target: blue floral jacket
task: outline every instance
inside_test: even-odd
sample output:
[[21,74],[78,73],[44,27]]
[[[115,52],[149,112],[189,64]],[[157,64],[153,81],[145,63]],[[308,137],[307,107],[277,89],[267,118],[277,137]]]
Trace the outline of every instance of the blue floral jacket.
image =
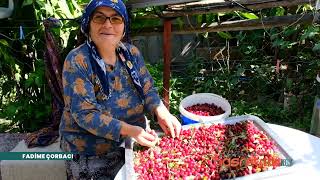
[[144,99],[141,99],[139,94],[132,81],[130,76],[121,60],[117,59],[115,66],[106,65],[107,75],[109,86],[111,90],[109,99],[103,92],[101,84],[97,75],[93,72],[89,57],[90,57],[90,51],[87,45],[83,44],[69,53],[64,63],[62,78],[64,91],[64,99],[65,105],[60,125],[59,131],[64,143],[60,146],[64,151],[87,155],[99,155],[107,153],[118,147],[122,143],[124,138],[120,134],[120,121],[124,121],[130,124],[140,126],[145,128],[145,113],[153,112],[156,107],[160,105],[161,101],[150,74],[146,67],[142,56],[137,48],[133,45],[125,44],[135,58],[133,64],[138,71],[143,89]]

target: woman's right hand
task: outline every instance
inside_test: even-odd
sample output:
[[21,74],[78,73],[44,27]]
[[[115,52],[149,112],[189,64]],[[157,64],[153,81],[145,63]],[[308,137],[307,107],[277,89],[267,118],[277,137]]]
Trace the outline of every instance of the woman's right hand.
[[128,125],[130,124],[124,123],[123,122],[120,134],[129,136],[135,139],[139,144],[143,146],[152,147],[156,145],[158,141],[158,137],[154,130],[146,131],[142,128],[138,126]]
[[148,131],[146,131],[142,128],[138,126],[133,126],[132,137],[141,145],[151,147],[155,146],[157,144],[158,138],[154,130]]

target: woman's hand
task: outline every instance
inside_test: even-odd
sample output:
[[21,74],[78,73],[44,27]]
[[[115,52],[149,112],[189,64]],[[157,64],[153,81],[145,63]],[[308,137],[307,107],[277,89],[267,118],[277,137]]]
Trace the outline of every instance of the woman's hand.
[[122,122],[122,125],[120,133],[122,135],[129,136],[135,139],[139,144],[143,146],[152,147],[156,145],[158,141],[158,137],[154,130],[145,131],[144,129],[138,126],[136,126],[130,125],[124,122]]
[[158,123],[163,130],[165,134],[170,134],[173,138],[178,137],[179,137],[181,129],[181,125],[177,118],[170,113],[165,106],[161,105],[156,108],[155,111],[158,121]]
[[158,138],[154,130],[148,131],[146,131],[142,128],[138,126],[133,126],[132,129],[132,133],[131,137],[133,137],[139,144],[143,146],[152,147],[156,145],[158,141]]

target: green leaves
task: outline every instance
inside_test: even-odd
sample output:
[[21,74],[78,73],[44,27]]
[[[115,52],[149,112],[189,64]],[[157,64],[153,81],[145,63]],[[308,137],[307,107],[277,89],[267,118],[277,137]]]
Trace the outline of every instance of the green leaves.
[[7,46],[9,46],[8,42],[4,39],[0,39],[0,45]]
[[259,17],[253,13],[241,12],[237,13],[242,17],[246,19],[259,19]]
[[320,52],[320,43],[316,43],[313,48],[312,50],[315,52]]
[[226,39],[228,40],[233,38],[231,34],[228,32],[217,32],[217,33],[221,38]]
[[275,7],[277,8],[272,8],[270,11],[270,15],[273,16],[281,16],[285,15],[285,9],[282,7]]
[[295,26],[291,27],[288,27],[284,29],[283,33],[284,37],[288,37],[292,35],[294,35],[294,34],[299,32],[298,28]]
[[33,4],[33,0],[23,0],[23,2],[22,7],[26,6],[31,5]]
[[73,0],[69,0],[67,1],[66,1],[70,11],[72,15],[76,17],[81,15],[82,10],[79,4],[77,4],[77,1]]
[[[23,43],[15,38],[19,37],[19,29],[3,29],[2,33],[9,37],[5,39],[0,39],[0,98],[1,102],[0,107],[1,111],[0,118],[12,120],[14,122],[9,126],[18,125],[20,132],[28,132],[33,131],[42,127],[41,123],[48,118],[51,111],[51,95],[47,85],[44,68],[43,55],[45,47],[43,25],[41,21],[49,17],[62,18],[76,18],[80,16],[82,10],[79,4],[88,3],[90,0],[23,0],[22,7],[16,7],[17,10],[13,17],[13,21],[0,21],[0,27],[18,27],[22,25],[30,27],[24,29],[26,37]],[[70,47],[74,47],[76,39],[69,41],[69,34],[74,32],[78,28],[78,24],[70,21],[61,21],[62,27],[53,30],[58,40],[65,42],[64,47],[66,47],[68,42]],[[24,23],[15,19],[21,19],[26,20]],[[6,126],[1,127],[12,128]]]
[[59,17],[64,18],[72,18],[75,16],[70,12],[68,4],[67,5],[66,0],[59,0],[57,3],[57,9],[56,7],[57,15],[58,13]]
[[35,88],[42,88],[46,83],[45,75],[45,71],[44,67],[43,60],[37,60],[35,66],[36,64],[36,68],[35,71],[31,72],[28,75],[27,73],[25,84],[24,84],[26,88],[34,87]]
[[289,42],[287,42],[282,39],[277,39],[272,43],[272,47],[286,47],[287,46]]
[[283,39],[277,38],[279,39],[274,39],[276,40],[272,42],[272,47],[277,47],[281,49],[291,49],[293,46],[298,44],[298,42],[295,42],[287,41]]
[[44,4],[44,8],[43,6],[42,10],[47,12],[45,13],[47,14],[46,17],[49,17],[54,15],[54,8],[49,4]]
[[305,29],[300,39],[300,40],[304,40],[308,38],[312,38],[319,34],[320,28],[317,26],[310,26],[306,29]]

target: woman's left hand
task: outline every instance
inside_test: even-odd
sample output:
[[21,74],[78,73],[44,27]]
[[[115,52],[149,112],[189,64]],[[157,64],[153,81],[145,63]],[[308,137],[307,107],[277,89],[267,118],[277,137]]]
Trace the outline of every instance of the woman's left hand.
[[181,125],[180,123],[175,116],[174,116],[167,110],[165,106],[159,106],[156,110],[155,112],[158,120],[158,123],[165,133],[166,134],[170,134],[173,138],[178,137],[179,137],[181,129]]

